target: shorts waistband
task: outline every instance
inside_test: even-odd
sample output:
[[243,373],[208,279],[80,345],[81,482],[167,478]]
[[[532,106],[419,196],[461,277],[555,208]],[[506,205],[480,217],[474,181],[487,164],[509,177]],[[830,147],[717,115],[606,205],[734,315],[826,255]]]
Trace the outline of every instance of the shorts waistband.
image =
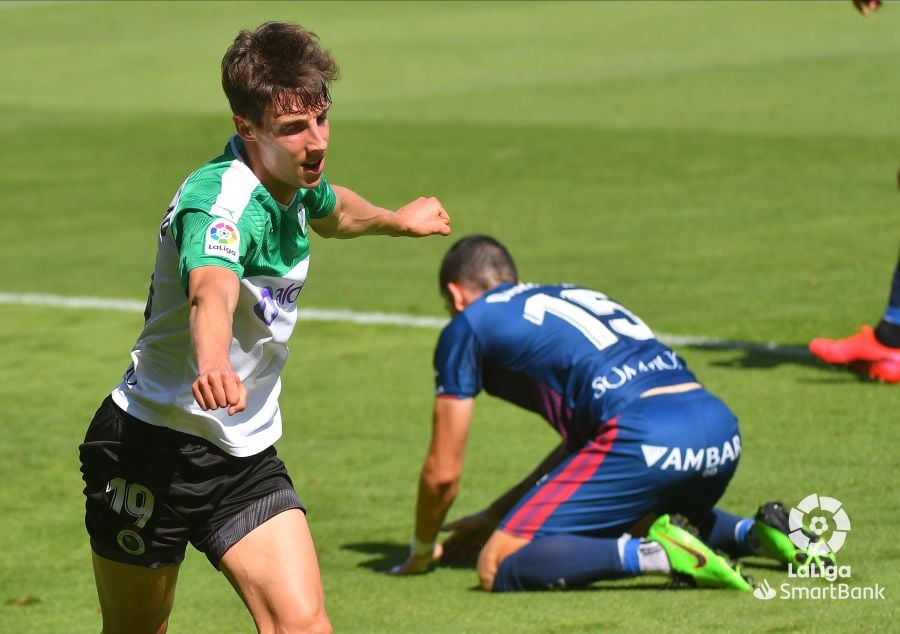
[[107,396],[105,403],[112,409],[122,424],[122,439],[131,442],[142,442],[176,448],[195,447],[204,447],[216,453],[227,454],[218,447],[201,436],[190,434],[165,427],[148,423],[130,414],[115,403],[111,396]]

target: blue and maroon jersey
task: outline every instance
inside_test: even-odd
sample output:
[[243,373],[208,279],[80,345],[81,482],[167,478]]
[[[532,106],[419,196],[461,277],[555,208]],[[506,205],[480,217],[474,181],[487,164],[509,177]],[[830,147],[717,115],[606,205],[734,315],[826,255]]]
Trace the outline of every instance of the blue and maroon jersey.
[[678,355],[660,342],[640,319],[602,293],[573,285],[502,284],[486,293],[457,315],[442,331],[434,354],[437,395],[461,398],[474,397],[482,390],[541,415],[560,433],[567,447],[573,450],[595,436],[600,426],[649,389],[697,380]]

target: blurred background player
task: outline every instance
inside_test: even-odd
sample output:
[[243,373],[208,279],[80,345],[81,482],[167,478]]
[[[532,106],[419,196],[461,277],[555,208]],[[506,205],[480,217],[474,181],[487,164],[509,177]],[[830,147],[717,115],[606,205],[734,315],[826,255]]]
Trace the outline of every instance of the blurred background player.
[[223,154],[187,176],[170,205],[158,233],[158,251],[142,332],[130,355],[132,362],[123,379],[97,411],[80,448],[86,499],[86,519],[105,634],[166,632],[180,566],[189,541],[228,579],[248,608],[259,632],[330,632],[314,545],[299,497],[272,444],[281,436],[280,374],[287,357],[287,343],[297,320],[297,300],[309,268],[308,226],[324,237],[351,237],[368,234],[419,236],[450,233],[449,218],[436,198],[420,198],[394,212],[371,204],[348,189],[328,184],[324,172],[329,136],[330,83],[337,77],[337,65],[314,34],[294,24],[273,22],[239,34],[222,59],[222,84],[232,109],[236,134],[227,141]]
[[834,340],[825,338],[815,338],[809,344],[809,349],[817,357],[828,363],[838,365],[846,365],[856,372],[863,374],[874,380],[890,383],[900,383],[900,258],[894,272],[888,305],[881,319],[874,329],[868,325],[861,326],[858,333],[847,338]]
[[[900,255],[893,276],[888,305],[876,327],[861,326],[858,333],[847,338],[834,340],[825,338],[815,338],[809,344],[809,349],[817,357],[830,364],[843,365],[874,380],[890,383],[900,383]],[[898,188],[900,186],[900,170],[897,175]]]
[[[498,592],[582,587],[594,581],[649,573],[670,574],[693,585],[750,590],[748,581],[713,549],[735,556],[755,554],[773,557],[784,563],[803,564],[786,534],[787,517],[781,504],[766,504],[754,519],[736,516],[714,508],[737,468],[742,446],[736,418],[724,403],[704,389],[677,354],[658,341],[642,320],[603,294],[580,286],[521,284],[511,254],[493,238],[475,235],[461,239],[445,254],[440,271],[440,289],[452,319],[440,335],[434,357],[437,388],[434,405],[432,437],[419,480],[414,537],[408,559],[388,572],[403,575],[425,571],[437,560],[458,560],[481,548],[477,566],[482,588]],[[468,433],[474,412],[474,397],[482,390],[540,415],[562,436],[562,443],[530,475],[484,510],[443,527],[454,534],[440,546],[435,540],[458,490]],[[685,515],[701,539],[676,524],[670,514]]]
[[856,10],[864,16],[876,11],[881,6],[882,2],[881,0],[852,0],[852,3]]

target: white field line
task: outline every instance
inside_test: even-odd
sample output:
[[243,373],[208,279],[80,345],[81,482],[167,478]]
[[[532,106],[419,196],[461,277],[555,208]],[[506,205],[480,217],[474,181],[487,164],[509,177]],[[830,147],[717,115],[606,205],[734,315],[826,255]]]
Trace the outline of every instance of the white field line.
[[[418,328],[439,329],[447,323],[447,318],[376,312],[358,312],[347,310],[335,310],[306,307],[299,309],[298,319],[304,321],[338,322],[368,325],[392,325]],[[0,304],[25,305],[37,305],[55,308],[109,310],[132,313],[142,313],[145,307],[145,301],[94,297],[79,297],[42,294],[0,292]],[[791,346],[780,346],[772,342],[766,343],[731,341],[706,337],[656,333],[657,337],[667,345],[690,346],[713,349],[747,350],[768,353],[779,356],[810,356],[805,347]]]

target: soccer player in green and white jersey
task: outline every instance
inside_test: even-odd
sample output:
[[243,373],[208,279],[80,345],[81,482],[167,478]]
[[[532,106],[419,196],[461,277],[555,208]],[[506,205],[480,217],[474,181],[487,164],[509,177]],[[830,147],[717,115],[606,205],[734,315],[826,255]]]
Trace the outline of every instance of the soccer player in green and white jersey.
[[337,64],[312,33],[292,23],[266,23],[254,31],[241,31],[222,60],[222,85],[232,108],[236,134],[228,140],[223,154],[190,174],[177,192],[163,219],[145,323],[122,381],[98,409],[80,449],[86,499],[86,517],[105,632],[165,632],[172,606],[179,567],[189,541],[223,572],[245,602],[260,632],[330,632],[315,552],[302,505],[272,444],[281,436],[280,373],[287,356],[287,343],[297,319],[296,302],[309,268],[309,227],[323,237],[448,235],[451,221],[437,198],[419,198],[395,211],[375,206],[347,188],[330,185],[323,174],[329,138],[329,85],[337,76]]

